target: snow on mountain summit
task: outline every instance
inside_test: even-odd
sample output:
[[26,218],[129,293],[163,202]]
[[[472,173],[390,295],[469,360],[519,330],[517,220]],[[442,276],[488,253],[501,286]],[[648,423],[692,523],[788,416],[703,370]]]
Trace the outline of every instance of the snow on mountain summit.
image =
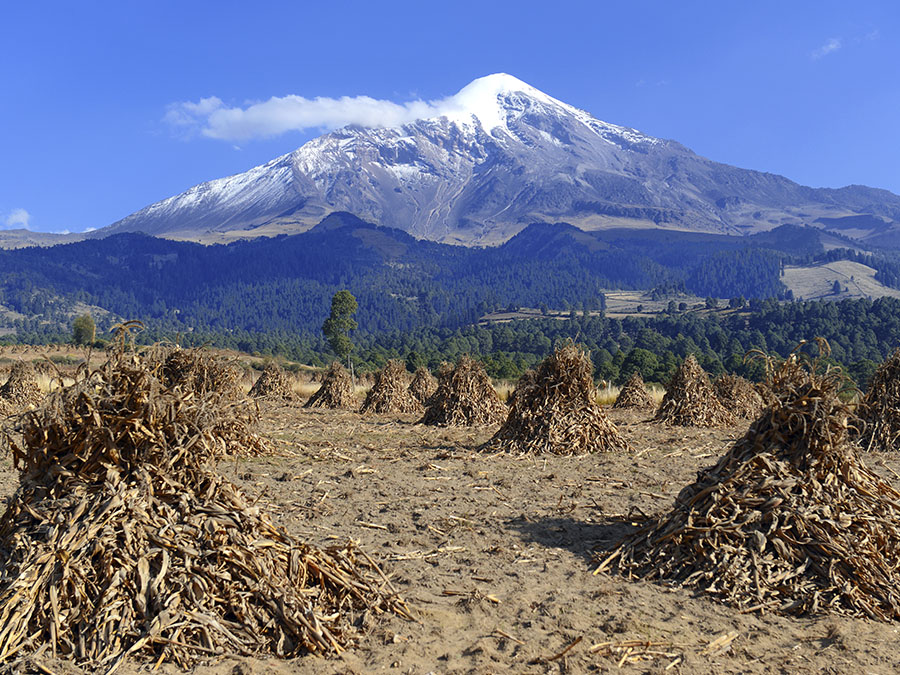
[[507,128],[507,118],[508,108],[502,100],[512,94],[523,94],[532,99],[551,106],[569,107],[513,76],[503,73],[498,73],[476,79],[453,96],[441,102],[437,107],[443,109],[441,116],[458,123],[469,123],[473,117],[478,120],[487,132],[498,127]]

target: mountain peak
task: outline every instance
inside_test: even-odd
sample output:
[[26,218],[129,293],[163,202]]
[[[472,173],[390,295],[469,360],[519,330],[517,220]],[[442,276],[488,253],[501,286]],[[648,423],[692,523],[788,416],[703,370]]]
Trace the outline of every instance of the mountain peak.
[[497,73],[475,79],[456,94],[445,101],[446,110],[440,115],[451,121],[464,124],[469,123],[476,119],[487,132],[498,127],[507,128],[507,107],[506,102],[510,96],[520,94],[545,104],[567,108],[568,106],[515,77],[505,73]]

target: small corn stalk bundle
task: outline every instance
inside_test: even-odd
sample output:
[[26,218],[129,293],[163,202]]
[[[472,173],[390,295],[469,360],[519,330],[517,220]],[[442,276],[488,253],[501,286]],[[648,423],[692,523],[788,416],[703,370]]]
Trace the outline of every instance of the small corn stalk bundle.
[[230,440],[219,436],[219,416],[233,417],[235,411],[215,394],[198,395],[166,386],[139,355],[125,352],[123,340],[117,353],[75,385],[53,393],[45,407],[26,413],[20,421],[21,442],[12,433],[5,436],[20,474],[19,485],[0,520],[0,540],[4,569],[0,581],[0,663],[16,668],[10,661],[42,647],[55,657],[71,659],[91,672],[114,672],[129,655],[157,664],[168,660],[183,668],[221,652],[292,657],[303,653],[339,653],[351,638],[351,627],[366,612],[392,611],[409,615],[384,575],[370,557],[349,545],[320,550],[293,539],[215,471],[215,461]]
[[643,379],[637,370],[631,376],[625,385],[620,391],[612,407],[617,409],[626,408],[647,409],[655,407],[655,403],[653,398],[646,388]]
[[413,397],[423,405],[437,389],[437,379],[424,367],[418,367],[410,384],[409,390]]
[[863,465],[847,434],[850,409],[839,396],[845,381],[839,370],[822,368],[821,363],[829,352],[827,343],[819,338],[819,355],[815,360],[795,349],[794,355],[771,372],[770,379],[776,400],[750,427],[749,431],[712,467],[699,472],[698,480],[681,491],[671,512],[657,518],[627,538],[597,569],[615,569],[628,576],[699,589],[745,611],[769,610],[797,616],[829,611],[879,620],[900,620],[900,493]]
[[547,453],[562,455],[580,455],[629,449],[627,443],[596,401],[597,392],[592,378],[593,366],[588,355],[570,343],[559,348],[542,362],[530,376],[521,378],[522,385],[517,385],[516,392],[505,423],[481,449],[490,452],[507,452],[520,455]]
[[13,364],[7,380],[0,388],[0,404],[4,404],[11,411],[19,410],[38,405],[43,401],[45,397],[38,384],[33,367],[27,363],[19,361]]
[[160,378],[165,385],[172,388],[179,387],[183,393],[192,392],[199,395],[213,393],[227,399],[238,399],[243,397],[243,392],[241,387],[242,371],[239,365],[233,360],[218,356],[202,348],[185,349],[177,347],[157,347],[154,351],[152,358],[160,364]]
[[304,405],[305,408],[323,408],[334,409],[355,407],[355,402],[351,378],[346,369],[339,362],[334,361],[326,373],[319,388]]
[[419,423],[437,426],[485,426],[502,423],[507,415],[507,408],[499,398],[482,364],[464,355],[452,371],[445,371],[439,379],[438,387],[435,393],[429,400],[423,417]]
[[382,370],[376,376],[375,383],[366,396],[360,412],[365,413],[371,412],[376,414],[399,413],[411,413],[420,411],[422,407],[421,403],[413,396],[408,387],[405,366],[398,360],[389,360]]
[[276,363],[272,362],[267,365],[250,390],[248,395],[252,398],[260,398],[274,400],[291,401],[296,398],[289,379],[283,369],[279,367]]
[[897,349],[875,370],[868,388],[857,409],[858,442],[865,450],[887,452],[900,450],[900,349]]
[[765,402],[756,387],[747,380],[739,376],[725,373],[719,376],[713,384],[714,393],[724,407],[738,417],[752,420],[757,418],[762,413],[766,406]]
[[732,413],[724,408],[714,394],[708,377],[693,355],[689,355],[673,376],[654,418],[657,421],[673,426],[719,427],[736,424],[736,419]]

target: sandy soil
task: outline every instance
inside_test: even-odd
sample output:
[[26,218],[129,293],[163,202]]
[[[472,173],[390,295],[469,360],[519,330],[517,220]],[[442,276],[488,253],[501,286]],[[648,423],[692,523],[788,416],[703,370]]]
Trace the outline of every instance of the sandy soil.
[[[291,533],[317,545],[351,538],[380,560],[418,617],[415,623],[387,615],[371,623],[352,649],[339,657],[307,657],[286,661],[224,656],[195,670],[204,675],[246,675],[252,673],[575,673],[598,672],[655,673],[895,673],[900,667],[897,625],[825,615],[801,620],[770,615],[746,614],[683,590],[593,573],[595,553],[610,547],[633,527],[623,515],[666,511],[678,491],[744,431],[741,427],[718,430],[664,428],[647,422],[646,415],[627,411],[608,411],[634,448],[633,453],[571,458],[550,456],[522,459],[478,453],[477,448],[493,430],[443,429],[415,425],[415,416],[362,416],[348,412],[304,410],[297,405],[263,404],[263,431],[275,440],[283,456],[222,462],[219,469],[260,500]],[[875,455],[868,462],[891,479],[900,466],[897,458]],[[0,461],[0,490],[7,495],[14,489],[15,479],[8,459]],[[56,673],[78,672],[71,664],[46,661],[43,666]],[[141,673],[141,665],[133,662],[119,672]],[[175,667],[161,666],[159,673],[177,673]]]

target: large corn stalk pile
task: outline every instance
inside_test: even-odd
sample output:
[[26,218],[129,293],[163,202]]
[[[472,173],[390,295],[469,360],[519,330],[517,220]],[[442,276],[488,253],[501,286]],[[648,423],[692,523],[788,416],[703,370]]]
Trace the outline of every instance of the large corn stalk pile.
[[[821,368],[821,361],[797,352],[771,374],[770,384],[776,400],[716,465],[701,472],[697,481],[682,490],[670,512],[655,519],[628,538],[601,563],[600,569],[615,569],[630,578],[649,579],[699,589],[745,611],[767,610],[796,615],[830,611],[881,620],[900,620],[900,494],[860,462],[856,447],[847,439],[849,408],[839,396],[844,380],[839,370]],[[820,341],[820,355],[827,356],[827,343]]]

